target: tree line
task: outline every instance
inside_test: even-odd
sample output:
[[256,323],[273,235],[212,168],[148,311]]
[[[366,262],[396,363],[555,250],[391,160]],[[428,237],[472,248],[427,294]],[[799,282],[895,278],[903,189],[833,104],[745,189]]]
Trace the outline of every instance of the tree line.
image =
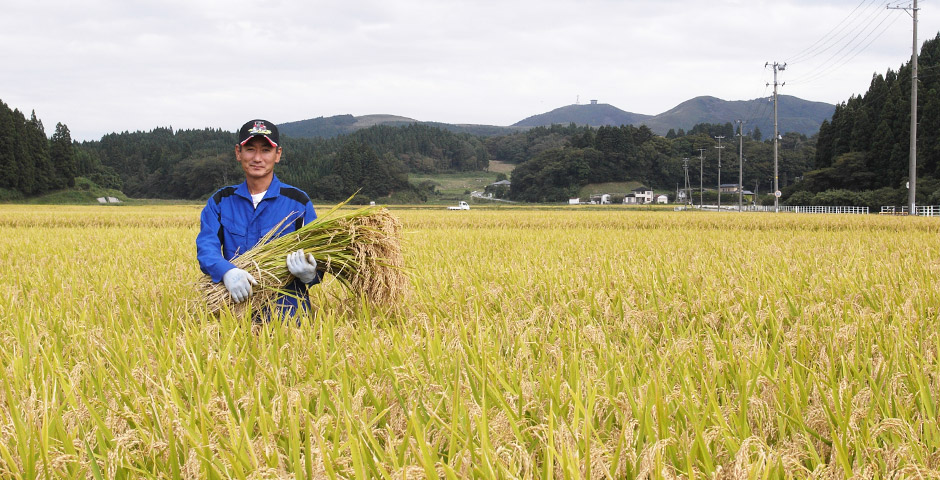
[[[73,142],[67,126],[59,123],[51,139],[47,138],[42,123],[33,112],[30,118],[0,102],[0,200],[22,198],[74,186],[76,177],[84,177],[100,187],[118,189],[129,196],[138,198],[203,199],[222,186],[240,182],[244,176],[234,158],[235,133],[219,129],[177,130],[162,127],[147,131],[110,133],[95,141]],[[428,173],[482,170],[488,166],[488,154],[480,137],[453,132],[427,125],[412,124],[398,127],[377,126],[332,138],[280,138],[285,152],[276,172],[282,180],[303,189],[316,199],[342,200],[357,192],[358,202],[395,195],[399,201],[422,201],[428,191],[408,183],[408,172]]]
[[[422,192],[408,182],[407,172],[437,172],[482,170],[488,162],[485,148],[479,138],[453,133],[437,128],[414,124],[400,127],[377,126],[332,138],[297,138],[282,136],[283,157],[276,171],[281,180],[305,190],[316,199],[341,200],[358,191],[359,202],[395,194],[403,201],[421,200]],[[180,130],[157,128],[147,132],[128,132],[108,134],[99,141],[83,142],[80,147],[115,171],[122,181],[124,193],[132,197],[194,199],[203,198],[221,186],[239,182],[243,174],[234,159],[235,133],[218,129]]]
[[[575,196],[584,185],[605,182],[638,181],[653,189],[671,191],[685,187],[684,159],[688,159],[690,184],[697,189],[701,181],[705,188],[717,189],[719,173],[718,151],[721,146],[721,183],[738,184],[739,133],[730,122],[725,124],[698,124],[689,131],[672,132],[666,137],[657,136],[646,126],[605,126],[596,128],[577,125],[541,127],[503,137],[488,138],[486,143],[493,157],[518,164],[511,176],[510,198],[523,201],[542,202],[557,202]],[[761,141],[759,132],[746,132],[743,141],[744,161],[743,165],[744,189],[770,193],[773,185],[773,141]],[[789,185],[805,171],[810,169],[815,155],[815,139],[796,133],[783,134],[779,144],[778,169],[781,185]],[[724,137],[720,146],[717,137]]]
[[0,199],[41,194],[50,191],[74,186],[74,177],[82,172],[88,165],[78,163],[85,158],[77,158],[73,151],[70,133],[67,126],[61,123],[57,124],[51,139],[46,136],[43,124],[33,111],[28,119],[17,109],[12,109],[0,100]]

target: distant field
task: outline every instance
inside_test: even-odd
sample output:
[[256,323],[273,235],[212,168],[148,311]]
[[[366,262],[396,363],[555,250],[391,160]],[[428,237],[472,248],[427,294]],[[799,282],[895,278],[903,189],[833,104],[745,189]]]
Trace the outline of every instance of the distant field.
[[470,196],[468,192],[475,191],[483,191],[487,185],[496,181],[497,172],[462,172],[460,173],[438,174],[409,174],[409,183],[418,184],[425,181],[432,181],[436,186],[436,191],[440,193],[440,198],[431,198],[430,202],[451,202],[458,199],[469,200]]
[[515,169],[516,165],[511,163],[494,160],[489,160],[488,172],[509,174]]

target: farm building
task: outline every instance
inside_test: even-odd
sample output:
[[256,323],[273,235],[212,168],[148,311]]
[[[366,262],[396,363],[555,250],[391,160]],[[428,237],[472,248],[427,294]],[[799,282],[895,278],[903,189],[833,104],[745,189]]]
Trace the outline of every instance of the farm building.
[[501,180],[496,182],[488,184],[484,189],[485,193],[489,194],[490,197],[501,198],[507,197],[512,183],[508,180]]

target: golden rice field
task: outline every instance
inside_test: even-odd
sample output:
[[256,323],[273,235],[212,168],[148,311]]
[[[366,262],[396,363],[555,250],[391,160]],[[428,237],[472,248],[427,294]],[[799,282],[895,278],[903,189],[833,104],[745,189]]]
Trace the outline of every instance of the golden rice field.
[[194,286],[199,279],[194,243],[200,207],[60,207],[3,205],[0,220],[0,478],[681,478],[752,479],[785,478],[940,478],[940,287],[940,218],[557,209],[509,209],[464,211],[392,209],[404,224],[403,247],[411,281],[408,300],[393,308],[369,305],[330,282],[312,290],[317,310],[302,319],[252,326],[246,318],[210,317]]

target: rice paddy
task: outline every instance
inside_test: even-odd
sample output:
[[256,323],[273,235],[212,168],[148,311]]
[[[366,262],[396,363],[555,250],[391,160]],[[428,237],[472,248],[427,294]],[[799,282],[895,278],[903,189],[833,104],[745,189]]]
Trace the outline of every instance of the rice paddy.
[[197,284],[201,276],[194,256],[199,207],[51,207],[3,205],[0,220],[0,475],[4,478],[755,478],[940,478],[940,321],[940,220],[931,218],[560,209],[391,210],[402,223],[402,251],[410,283],[406,299],[393,305],[371,303],[329,279],[311,290],[315,311],[297,321],[253,325],[246,315],[209,313]]

